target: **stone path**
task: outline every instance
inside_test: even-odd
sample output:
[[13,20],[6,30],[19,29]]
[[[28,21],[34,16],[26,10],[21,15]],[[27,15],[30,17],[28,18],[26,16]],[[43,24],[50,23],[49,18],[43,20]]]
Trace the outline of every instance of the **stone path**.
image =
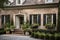
[[31,38],[30,36],[25,36],[15,35],[11,34],[13,35],[0,35],[0,40],[42,40],[40,39]]

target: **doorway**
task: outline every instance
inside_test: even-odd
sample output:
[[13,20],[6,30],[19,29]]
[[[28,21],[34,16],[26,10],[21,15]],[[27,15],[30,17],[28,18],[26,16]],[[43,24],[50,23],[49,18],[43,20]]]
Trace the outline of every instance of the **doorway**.
[[16,29],[22,28],[21,27],[21,26],[24,22],[24,15],[16,15],[15,19],[15,23]]

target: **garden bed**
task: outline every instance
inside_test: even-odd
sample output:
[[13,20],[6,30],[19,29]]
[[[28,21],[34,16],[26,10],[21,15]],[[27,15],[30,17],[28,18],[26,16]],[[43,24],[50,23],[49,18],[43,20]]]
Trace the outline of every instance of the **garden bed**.
[[60,38],[60,33],[56,31],[52,31],[42,30],[36,30],[38,29],[34,30],[31,34],[31,37],[42,39],[54,40],[59,40]]

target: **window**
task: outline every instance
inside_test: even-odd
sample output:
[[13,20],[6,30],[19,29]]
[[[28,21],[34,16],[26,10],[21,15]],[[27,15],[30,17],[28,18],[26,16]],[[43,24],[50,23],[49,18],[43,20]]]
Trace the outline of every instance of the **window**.
[[9,0],[11,3],[15,1],[13,0]]
[[36,15],[30,15],[30,24],[36,24],[34,23],[38,24],[41,24],[41,19],[40,21],[41,17],[39,14],[34,14]]
[[56,14],[45,14],[44,16],[44,20],[43,24],[45,25],[46,24],[51,24],[49,23],[54,24],[56,25]]
[[25,1],[26,0],[16,0],[16,5],[22,5]]
[[2,25],[3,27],[6,23],[10,23],[10,15],[2,15],[1,19],[2,17]]
[[20,2],[22,1],[18,0],[18,4],[22,3]]
[[45,0],[45,3],[52,3],[54,1],[52,0]]

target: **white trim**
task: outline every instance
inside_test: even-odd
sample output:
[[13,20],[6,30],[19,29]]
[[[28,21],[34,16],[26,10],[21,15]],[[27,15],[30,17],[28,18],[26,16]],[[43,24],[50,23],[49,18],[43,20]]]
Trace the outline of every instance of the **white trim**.
[[[16,5],[22,5],[20,4],[22,3],[18,4],[18,0],[16,0]],[[20,0],[20,1],[21,1],[22,0]]]
[[26,22],[26,15],[24,15],[24,22]]
[[14,13],[13,15],[13,22],[15,27],[16,25],[14,24],[16,24],[15,20],[16,21],[15,19],[16,15]]
[[[34,22],[34,16],[32,14],[32,25]],[[37,16],[37,24],[38,22],[38,14]]]
[[[53,13],[51,16],[51,22],[53,25]],[[49,15],[46,15],[46,25],[48,23],[47,16]]]
[[41,28],[43,25],[43,14],[41,14],[41,20],[40,18],[41,22]]
[[52,16],[52,25],[53,23],[53,14]]
[[18,0],[16,0],[16,5],[21,5],[26,1],[24,0],[20,0],[20,4],[18,4]]

